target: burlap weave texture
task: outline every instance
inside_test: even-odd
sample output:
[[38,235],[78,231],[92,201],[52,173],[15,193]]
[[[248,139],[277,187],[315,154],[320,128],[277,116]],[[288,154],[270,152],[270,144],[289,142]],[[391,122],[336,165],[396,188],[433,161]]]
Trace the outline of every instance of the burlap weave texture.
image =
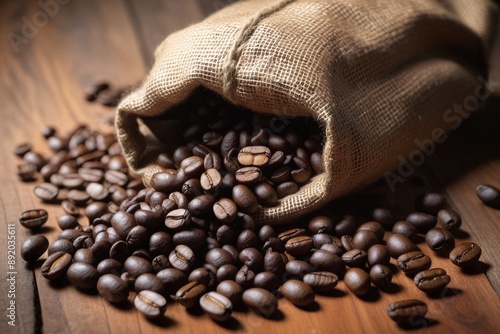
[[[277,207],[263,209],[257,217],[259,221],[273,224],[288,222],[374,180],[397,165],[399,157],[417,149],[416,140],[430,138],[434,129],[448,130],[451,125],[443,116],[446,110],[475,94],[479,76],[487,77],[487,60],[496,20],[496,7],[488,0],[249,0],[238,2],[221,10],[201,22],[171,35],[160,44],[155,53],[156,62],[141,86],[124,99],[118,108],[116,119],[117,135],[131,169],[149,183],[153,174],[161,169],[155,162],[157,154],[169,143],[160,143],[139,120],[169,112],[170,108],[185,100],[197,88],[202,86],[222,95],[226,100],[257,112],[314,117],[324,130],[325,141],[323,151],[325,170],[297,193],[282,199]],[[166,127],[165,132],[175,132],[175,124]]]

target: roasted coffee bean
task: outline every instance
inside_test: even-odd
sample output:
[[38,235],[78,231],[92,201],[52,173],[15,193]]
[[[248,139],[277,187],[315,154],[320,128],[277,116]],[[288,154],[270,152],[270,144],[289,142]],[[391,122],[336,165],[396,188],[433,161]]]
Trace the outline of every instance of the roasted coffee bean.
[[425,233],[432,228],[434,228],[437,222],[437,220],[435,216],[425,213],[419,212],[415,212],[410,214],[406,217],[406,221],[414,225],[419,233]]
[[245,229],[241,231],[241,232],[238,236],[236,245],[238,250],[240,251],[246,248],[259,248],[259,239],[255,232],[249,229]]
[[83,289],[96,289],[99,277],[99,273],[95,267],[87,263],[81,262],[75,262],[68,268],[67,273],[67,277],[71,284],[78,288]]
[[277,291],[280,285],[281,285],[281,281],[275,273],[271,272],[264,271],[257,274],[254,279],[253,283],[254,287],[266,289],[267,290],[273,292]]
[[392,213],[390,209],[384,208],[375,208],[372,212],[372,218],[373,220],[378,222],[383,225],[385,229],[391,229],[394,222],[394,218]]
[[35,229],[39,228],[47,222],[48,218],[48,214],[46,210],[42,209],[36,209],[32,210],[29,210],[22,213],[19,218],[19,221],[22,226],[28,229]]
[[370,270],[369,274],[371,282],[378,287],[382,289],[389,287],[392,281],[392,278],[393,274],[389,267],[385,265],[379,264],[375,264]]
[[134,299],[134,305],[137,310],[143,314],[146,318],[155,319],[163,316],[167,308],[167,300],[161,295],[153,291],[145,290],[139,292]]
[[218,268],[216,274],[218,283],[219,282],[226,280],[234,280],[239,270],[237,267],[231,264],[225,264]]
[[49,256],[57,252],[63,251],[72,255],[76,252],[76,250],[72,242],[66,239],[57,239],[51,243],[48,249],[48,254]]
[[[276,252],[268,249],[264,257],[264,270],[269,271],[275,273],[279,278],[285,271],[286,265],[288,261],[286,256],[282,253]],[[301,261],[305,263],[307,268],[311,267],[307,262]],[[289,269],[293,271],[295,267],[293,264]]]
[[173,236],[173,244],[176,245],[184,244],[189,245],[191,249],[195,251],[206,245],[206,233],[202,230],[198,228],[191,228],[182,231],[176,232]]
[[127,285],[130,290],[133,290],[135,281],[136,278],[129,273],[125,271],[120,276],[120,277]]
[[334,273],[323,271],[314,272],[308,273],[303,276],[303,281],[312,288],[315,292],[328,292],[333,290],[337,286],[338,280],[338,276]]
[[36,166],[38,171],[39,170],[40,170],[46,162],[45,158],[40,154],[32,151],[27,151],[23,156],[24,161],[28,163],[30,163]]
[[403,235],[399,234],[392,234],[387,241],[387,248],[391,256],[392,257],[397,259],[400,256],[406,253],[413,251],[419,251],[420,249],[409,239]]
[[232,309],[232,302],[225,296],[216,292],[212,291],[201,296],[199,303],[202,309],[209,317],[216,321],[225,321],[231,317]]
[[280,184],[279,184],[276,190],[277,191],[278,199],[281,199],[285,197],[295,193],[299,190],[299,186],[294,182],[284,182]]
[[72,262],[72,258],[71,254],[61,251],[53,254],[48,257],[44,262],[41,268],[41,272],[44,277],[49,280],[56,280],[65,277],[68,269]]
[[268,145],[269,141],[269,135],[264,129],[260,129],[253,134],[250,140],[251,145],[255,145],[256,146],[260,145],[264,146]]
[[295,305],[305,307],[310,305],[314,302],[315,294],[310,286],[303,282],[298,280],[293,279],[287,281],[281,286],[280,291],[284,294],[285,298]]
[[134,289],[136,293],[146,290],[153,291],[163,296],[166,292],[165,286],[162,280],[159,279],[155,274],[149,273],[144,273],[137,277],[134,283]]
[[413,241],[416,239],[418,232],[416,227],[412,224],[408,222],[404,221],[399,221],[394,224],[392,231],[392,233],[395,233],[403,235]]
[[238,162],[238,157],[237,159],[238,154],[238,150],[236,148],[232,148],[224,157],[223,162],[226,169],[229,173],[233,173],[233,174],[240,168],[240,164]]
[[449,257],[452,263],[462,268],[466,268],[471,266],[478,262],[482,252],[481,248],[477,244],[469,242],[465,242],[457,246],[450,252]]
[[447,274],[445,270],[440,268],[436,268],[423,271],[418,273],[414,278],[414,282],[418,289],[427,293],[435,293],[440,291],[446,287],[451,281],[451,277]]
[[284,166],[277,169],[271,174],[270,178],[273,183],[279,185],[284,184],[281,188],[282,193],[290,192],[294,190],[294,189],[299,187],[293,182],[290,182],[291,170],[289,166]]
[[97,289],[99,293],[103,298],[112,303],[119,303],[123,302],[128,299],[129,293],[129,289],[127,283],[118,276],[113,274],[103,274],[99,279],[97,283]]
[[237,305],[241,304],[244,291],[242,287],[233,280],[223,280],[217,285],[216,292],[224,296],[230,300],[233,305]]
[[314,234],[319,233],[328,233],[332,231],[334,226],[333,222],[329,217],[325,216],[316,216],[309,221],[308,226],[309,230]]
[[49,241],[45,236],[41,235],[34,235],[27,239],[23,244],[21,250],[21,256],[25,261],[30,262],[35,262],[47,249],[49,245]]
[[359,224],[355,217],[354,217],[350,215],[347,215],[342,217],[342,219],[338,222],[336,224],[334,228],[334,231],[337,236],[340,237],[348,235],[353,236],[359,226]]
[[205,261],[210,264],[218,268],[226,264],[235,264],[235,260],[231,254],[227,251],[225,249],[219,248],[212,248],[206,253],[205,257]]
[[282,151],[286,153],[291,153],[292,149],[292,148],[289,142],[283,137],[279,135],[275,134],[271,134],[269,137],[269,147],[274,151],[278,151],[278,150]]
[[345,272],[345,266],[341,258],[335,254],[328,252],[324,250],[317,250],[310,256],[309,263],[314,266],[317,271],[326,271],[334,273],[340,276]]
[[188,278],[186,274],[179,270],[174,268],[167,268],[158,272],[156,275],[163,283],[165,288],[166,293],[170,295],[175,293],[179,288],[188,283]]
[[358,249],[352,249],[352,250],[345,252],[341,257],[343,262],[348,266],[352,268],[355,267],[365,267],[367,259],[367,254],[365,251]]
[[305,183],[310,179],[311,175],[311,169],[307,161],[298,157],[294,157],[293,160],[297,168],[298,169],[293,169],[291,172],[291,176],[294,182],[300,185],[304,184]]
[[479,199],[485,204],[492,207],[496,207],[500,206],[500,189],[499,191],[496,187],[489,185],[478,185],[476,188],[476,193]]
[[397,258],[397,264],[400,269],[408,275],[412,276],[422,271],[429,269],[431,265],[431,261],[430,257],[426,255],[419,251],[412,251],[402,255]]
[[236,282],[244,288],[247,289],[253,286],[254,279],[256,274],[255,273],[255,272],[245,265],[243,265],[240,269],[236,275],[235,280]]
[[172,267],[168,258],[166,255],[159,255],[155,257],[154,257],[152,261],[153,271],[156,273],[164,269],[166,269]]
[[179,168],[184,171],[185,177],[188,179],[197,177],[201,177],[200,176],[204,170],[204,160],[200,157],[196,156],[192,156],[183,160],[180,165]]
[[[347,251],[351,250],[356,248],[353,243],[353,237],[352,237],[349,235],[345,235],[341,237],[341,244],[343,248]],[[374,235],[372,232],[371,234],[374,236]],[[361,242],[360,243],[361,245]]]
[[156,190],[167,194],[176,191],[181,190],[182,184],[187,180],[184,180],[184,172],[181,172],[174,169],[167,169],[162,172],[157,173],[153,175],[151,182],[151,186]]
[[23,144],[16,145],[13,151],[14,154],[21,158],[32,149],[32,145],[28,143],[21,143]]
[[[290,260],[292,261],[285,262],[285,268],[288,275],[301,279],[303,278],[305,274],[312,272],[315,270],[315,264],[311,264],[307,262],[300,260]],[[264,269],[267,271],[271,271],[266,268]],[[339,257],[340,263],[341,261]]]
[[182,186],[182,194],[184,194],[188,199],[192,199],[203,194],[203,189],[201,186],[200,180],[195,178],[186,181]]
[[87,192],[79,190],[73,189],[68,192],[68,196],[67,197],[69,201],[78,206],[82,206],[86,204],[89,201],[90,197]]
[[122,263],[119,262],[113,259],[108,258],[103,260],[98,264],[96,268],[98,271],[100,275],[112,274],[117,276],[119,277],[122,271],[123,267]]
[[256,197],[257,197],[258,203],[264,206],[270,207],[274,206],[278,204],[278,196],[274,188],[270,185],[267,183],[263,182],[256,185],[253,190]]
[[369,292],[370,288],[370,276],[363,270],[359,268],[351,268],[345,273],[344,278],[344,282],[350,291],[359,296],[365,295]]
[[313,242],[313,246],[316,250],[317,249],[321,248],[322,245],[327,244],[331,244],[333,241],[333,236],[330,235],[325,233],[317,233],[319,234],[315,234],[312,236]]
[[438,193],[427,193],[417,196],[415,199],[415,207],[416,211],[424,212],[432,215],[436,215],[441,209],[443,209],[446,204],[446,198],[442,195]]
[[220,149],[222,156],[226,156],[229,152],[230,150],[238,147],[239,143],[239,136],[237,131],[231,130],[226,133],[222,141]]
[[176,209],[167,214],[166,218],[165,219],[165,224],[169,229],[173,230],[177,230],[185,228],[190,224],[191,220],[191,216],[189,211],[185,209]]
[[177,192],[173,192],[169,195],[169,199],[173,201],[177,206],[178,209],[186,209],[188,208],[189,200],[185,195],[180,192],[176,191]]
[[36,174],[37,170],[36,166],[34,164],[30,163],[24,163],[17,165],[16,174],[20,177],[22,181],[29,181],[33,180]]
[[56,129],[51,126],[44,126],[41,131],[42,134],[45,139],[49,139],[48,138],[55,135],[56,133]]
[[333,243],[329,244],[325,244],[320,247],[321,250],[324,250],[330,252],[339,256],[343,254],[344,252],[344,250],[339,246]]
[[175,163],[173,159],[169,154],[165,153],[160,153],[158,156],[157,161],[158,165],[163,168],[166,169],[171,169],[175,168]]
[[228,224],[232,222],[236,219],[238,211],[235,203],[231,199],[225,198],[220,198],[213,206],[213,212],[216,218],[223,223]]
[[149,239],[150,233],[147,228],[146,228],[142,226],[138,225],[131,229],[126,238],[126,243],[132,247],[137,247],[141,245]]
[[357,232],[364,230],[367,230],[372,232],[376,235],[379,240],[383,240],[384,236],[384,227],[379,223],[374,221],[371,221],[364,223],[358,227]]
[[161,228],[164,224],[164,220],[161,215],[159,213],[147,210],[146,210],[139,209],[134,212],[134,219],[137,224],[146,228],[149,229],[155,230]]
[[278,237],[281,240],[285,243],[289,240],[293,238],[301,236],[305,236],[307,235],[307,231],[305,229],[299,228],[292,228],[294,229],[287,230],[279,234]]
[[97,82],[99,83],[94,83],[89,85],[85,87],[85,99],[88,101],[95,101],[95,100],[100,93],[109,88],[109,84],[105,82]]
[[62,201],[61,204],[61,206],[64,212],[68,215],[75,216],[73,217],[78,217],[80,216],[80,212],[78,208],[72,203],[68,201]]
[[59,189],[54,185],[50,183],[39,183],[34,189],[34,194],[43,201],[50,201],[55,200],[59,192]]
[[269,317],[274,314],[278,307],[278,302],[275,296],[270,292],[264,289],[258,288],[252,288],[247,290],[243,294],[242,299],[245,305],[252,309],[256,313],[265,317]]
[[188,278],[188,282],[196,282],[201,283],[208,286],[208,287],[212,287],[213,286],[215,282],[215,278],[211,272],[205,268],[196,268],[189,274]]
[[316,174],[320,174],[324,172],[324,169],[323,158],[322,154],[318,152],[315,152],[311,154],[310,159],[310,163],[312,167],[312,168]]
[[78,237],[82,235],[88,235],[88,234],[78,230],[74,229],[70,229],[66,230],[63,230],[59,235],[57,239],[66,239],[72,242]]
[[263,265],[263,258],[260,252],[260,251],[255,248],[244,248],[239,254],[239,261],[250,268],[252,270],[257,272],[261,270]]
[[89,264],[93,266],[97,265],[98,261],[94,258],[92,250],[88,248],[81,248],[76,250],[74,255],[73,256],[73,261],[74,263],[79,262]]
[[109,253],[109,257],[116,260],[121,263],[124,263],[127,259],[130,253],[128,246],[125,241],[120,240],[115,242],[110,249]]
[[169,254],[169,260],[173,267],[185,272],[191,269],[194,263],[195,259],[195,255],[193,251],[189,247],[185,245],[179,245]]
[[235,174],[236,179],[239,183],[246,184],[253,184],[258,182],[262,180],[263,175],[261,169],[257,167],[249,166],[251,167],[244,167],[237,170]]
[[198,304],[198,302],[201,296],[206,293],[207,289],[206,285],[196,282],[190,282],[178,289],[175,295],[174,299],[178,302],[183,306],[187,308],[190,308]]
[[285,245],[285,248],[288,253],[295,257],[302,257],[306,256],[310,252],[313,247],[313,241],[311,237],[307,236],[299,236],[288,240]]
[[269,225],[263,225],[259,230],[258,236],[259,235],[260,242],[264,242],[266,241],[272,237],[276,237],[276,233],[274,229]]
[[376,264],[380,264],[385,265],[389,264],[390,260],[390,255],[386,245],[377,244],[370,247],[367,252],[367,262],[370,267],[374,266]]
[[[102,202],[94,202],[90,204],[85,208],[85,215],[86,215],[88,219],[90,224],[92,225],[96,219],[101,218],[106,214],[108,213],[109,207],[106,203]],[[108,226],[112,223],[112,218],[111,220],[110,218]],[[104,220],[100,219],[99,223]],[[118,215],[117,219],[120,216]],[[106,219],[109,217],[105,217]]]
[[83,235],[78,237],[73,241],[73,245],[74,245],[76,249],[85,248],[91,248],[94,243],[93,239],[90,237],[86,235]]
[[216,131],[209,131],[204,134],[202,138],[203,143],[207,146],[213,149],[215,149],[219,148],[221,144],[223,139],[223,135]]
[[394,321],[399,324],[415,323],[415,322],[424,318],[426,314],[428,309],[426,304],[422,301],[414,299],[399,301],[389,304],[387,308],[387,312],[390,318]]
[[455,246],[455,240],[453,234],[446,229],[440,228],[433,228],[427,232],[425,236],[425,240],[428,246],[435,252],[444,254],[452,250]]
[[173,239],[169,233],[163,231],[159,231],[152,234],[149,239],[149,250],[154,257],[161,254],[169,254],[173,247]]
[[242,148],[238,154],[238,161],[241,165],[246,166],[251,166],[262,167],[267,165],[271,156],[271,151],[268,147],[262,146],[248,146],[243,148]]
[[380,243],[381,238],[380,240],[375,233],[370,230],[366,229],[367,230],[361,229],[363,230],[358,230],[352,239],[352,244],[355,248],[367,251],[371,246]]
[[133,215],[127,212],[119,211],[112,217],[111,221],[111,225],[116,232],[122,240],[126,240],[128,233],[137,225]]
[[438,212],[437,217],[438,222],[445,228],[448,230],[454,230],[460,228],[462,221],[461,216],[455,210],[451,209],[443,209]]
[[124,268],[129,274],[135,278],[136,278],[145,273],[149,273],[153,272],[152,264],[144,258],[136,256],[130,256],[125,260],[124,264]]
[[100,201],[106,200],[109,196],[109,192],[105,187],[105,186],[99,183],[89,183],[86,188],[87,193],[93,200]]
[[213,193],[217,191],[221,185],[222,178],[221,175],[217,169],[212,168],[207,170],[201,174],[200,181],[201,186],[205,191],[209,193]]

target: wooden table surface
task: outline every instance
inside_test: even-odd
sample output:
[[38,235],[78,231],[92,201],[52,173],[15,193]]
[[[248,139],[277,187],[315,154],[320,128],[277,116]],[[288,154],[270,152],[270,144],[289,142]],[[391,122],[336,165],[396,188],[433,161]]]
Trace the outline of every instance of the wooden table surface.
[[[43,125],[52,124],[65,132],[81,122],[98,128],[110,110],[98,105],[86,103],[82,97],[83,87],[88,83],[104,79],[118,85],[135,83],[142,79],[152,64],[154,47],[168,34],[200,20],[233,0],[185,0],[181,1],[129,0],[70,0],[56,6],[44,7],[37,1],[15,0],[0,2],[0,116],[0,148],[4,155],[0,162],[0,219],[1,289],[0,333],[158,333],[166,330],[177,333],[225,333],[229,332],[262,333],[388,333],[411,331],[395,324],[387,317],[385,309],[390,302],[407,298],[420,298],[429,305],[427,321],[416,326],[417,330],[433,333],[492,333],[500,331],[500,246],[500,211],[483,206],[475,196],[475,186],[481,183],[500,184],[500,39],[498,37],[492,63],[492,77],[495,92],[484,110],[472,117],[432,154],[414,174],[425,182],[404,182],[391,194],[383,184],[365,189],[356,197],[361,200],[377,193],[388,193],[388,197],[404,215],[414,195],[430,189],[445,194],[450,204],[462,214],[464,221],[462,232],[457,235],[458,241],[473,240],[483,247],[482,262],[471,271],[462,272],[445,258],[433,257],[433,265],[445,268],[452,277],[448,291],[440,297],[429,297],[415,288],[412,281],[399,271],[394,278],[395,288],[388,292],[373,291],[367,298],[357,298],[340,282],[334,294],[318,297],[315,306],[306,310],[295,307],[282,298],[279,302],[280,312],[268,320],[249,312],[236,311],[232,320],[225,324],[216,324],[198,311],[188,312],[179,305],[170,304],[164,319],[156,322],[147,321],[132,307],[114,307],[95,294],[83,293],[68,285],[53,286],[40,275],[40,264],[31,267],[25,264],[19,253],[22,242],[32,234],[18,225],[18,216],[24,210],[39,207],[47,208],[51,217],[44,232],[53,241],[59,231],[54,218],[63,212],[58,206],[42,205],[32,194],[33,183],[20,183],[15,176],[17,160],[11,152],[18,142],[33,142],[38,151],[49,153],[40,131]],[[7,224],[15,224],[16,247],[15,278],[16,327],[9,326],[7,316],[8,299]],[[427,253],[433,253],[421,242],[420,247]],[[334,202],[330,209],[337,210],[340,205]],[[53,4],[57,1],[41,1]]]

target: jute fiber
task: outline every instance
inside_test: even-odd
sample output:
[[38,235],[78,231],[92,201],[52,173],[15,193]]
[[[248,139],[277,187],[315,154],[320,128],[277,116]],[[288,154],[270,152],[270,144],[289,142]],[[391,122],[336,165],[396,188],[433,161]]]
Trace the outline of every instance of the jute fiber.
[[256,218],[261,222],[276,224],[288,222],[378,178],[398,165],[400,156],[404,157],[417,148],[416,140],[432,139],[432,130],[441,128],[447,131],[451,125],[443,114],[456,104],[462,104],[468,96],[475,96],[479,77],[487,78],[487,59],[496,21],[496,7],[491,1],[483,0],[250,0],[238,2],[221,10],[199,23],[172,34],[161,43],[155,52],[156,62],[141,86],[122,101],[117,111],[116,124],[118,137],[131,170],[149,183],[153,174],[161,169],[155,162],[158,153],[169,147],[169,136],[174,136],[179,126],[174,122],[162,125],[165,136],[159,140],[150,129],[156,125],[147,119],[167,112],[174,106],[187,99],[194,90],[202,86],[223,96],[226,100],[256,112],[295,116],[313,116],[324,130],[324,173],[315,177],[297,193],[281,200],[279,206],[262,210]]

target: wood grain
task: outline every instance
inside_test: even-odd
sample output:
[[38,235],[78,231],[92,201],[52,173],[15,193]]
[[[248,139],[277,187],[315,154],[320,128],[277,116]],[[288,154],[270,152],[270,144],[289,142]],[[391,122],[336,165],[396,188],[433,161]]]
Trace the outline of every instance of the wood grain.
[[[420,186],[414,186],[410,180],[398,186],[394,194],[382,183],[365,189],[350,199],[332,203],[324,212],[342,212],[356,197],[363,205],[363,198],[384,194],[401,219],[412,209],[414,196],[429,189],[445,193],[451,206],[457,209],[464,217],[463,231],[457,241],[473,240],[483,247],[482,263],[469,272],[463,272],[444,258],[433,256],[433,267],[444,267],[453,278],[446,293],[438,297],[429,297],[415,288],[412,281],[399,271],[395,276],[393,289],[381,292],[374,289],[364,298],[355,297],[341,281],[335,292],[327,296],[317,296],[314,306],[303,310],[280,298],[279,312],[270,319],[264,319],[244,309],[237,309],[229,322],[221,324],[211,321],[199,310],[189,311],[171,302],[164,319],[154,322],[145,320],[129,303],[118,307],[111,305],[95,294],[84,293],[68,285],[52,285],[40,275],[40,262],[32,268],[25,265],[18,252],[16,267],[17,326],[13,328],[6,323],[6,265],[1,264],[1,308],[0,333],[159,333],[166,330],[176,333],[280,332],[293,333],[326,333],[330,332],[355,333],[398,333],[408,331],[390,322],[385,309],[388,304],[399,299],[420,298],[429,305],[428,322],[416,325],[431,333],[494,333],[500,328],[500,259],[497,255],[500,235],[500,211],[485,207],[477,200],[474,191],[476,185],[483,182],[500,185],[500,144],[499,87],[496,96],[490,100],[486,109],[469,120],[443,144],[436,151],[414,175],[426,181]],[[59,7],[56,14],[15,52],[7,37],[0,39],[0,52],[3,60],[0,64],[1,135],[0,148],[5,156],[0,161],[0,186],[1,213],[0,251],[3,255],[7,249],[6,227],[8,223],[16,223],[20,211],[41,206],[48,210],[51,218],[43,232],[52,241],[60,233],[54,218],[63,213],[59,207],[40,204],[32,192],[33,183],[24,184],[17,181],[14,173],[17,160],[10,152],[18,142],[33,142],[36,150],[48,154],[48,149],[40,134],[41,127],[46,124],[56,125],[64,133],[80,122],[97,128],[110,111],[97,105],[87,103],[82,99],[83,86],[103,78],[117,84],[133,84],[142,79],[152,64],[154,48],[167,34],[192,24],[233,0],[204,1],[200,0],[172,1],[136,0],[73,0]],[[12,32],[22,35],[23,18],[30,20],[42,10],[37,1],[0,1],[0,36],[7,36]],[[493,78],[500,78],[500,42],[493,55]],[[19,227],[16,231],[17,250],[31,233]],[[419,245],[428,255],[433,252],[421,241]]]

